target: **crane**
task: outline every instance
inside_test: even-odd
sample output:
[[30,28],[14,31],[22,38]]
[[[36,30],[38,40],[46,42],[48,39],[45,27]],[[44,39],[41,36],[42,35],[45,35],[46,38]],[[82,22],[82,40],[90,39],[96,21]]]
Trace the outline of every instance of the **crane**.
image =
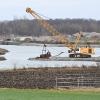
[[[57,39],[58,40],[62,43],[71,50],[68,50],[69,56],[71,58],[90,58],[93,53],[94,55],[94,48],[88,47],[88,46],[77,48],[78,43],[79,43],[82,36],[82,32],[79,32],[73,45],[72,43],[71,43],[66,36],[62,35],[63,34],[59,32],[51,25],[45,20],[42,18],[44,17],[42,17],[36,12],[30,8],[26,8],[26,12],[32,15],[37,21],[40,26],[41,26],[54,36],[58,36]],[[49,57],[48,56],[47,54],[44,54],[43,56],[41,54],[40,58],[41,56],[44,57],[48,58],[51,56],[51,54],[49,54]]]

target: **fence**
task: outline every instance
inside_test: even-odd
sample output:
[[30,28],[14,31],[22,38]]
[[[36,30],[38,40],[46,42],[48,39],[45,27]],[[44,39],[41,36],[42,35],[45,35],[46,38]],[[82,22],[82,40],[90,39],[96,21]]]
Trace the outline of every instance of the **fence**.
[[56,79],[56,88],[81,88],[84,87],[82,88],[86,87],[84,88],[89,87],[100,87],[100,77],[96,76],[92,77],[94,76],[90,77],[92,76],[85,77],[83,76],[73,77],[69,76],[69,77],[64,78],[66,77],[56,77],[55,81]]

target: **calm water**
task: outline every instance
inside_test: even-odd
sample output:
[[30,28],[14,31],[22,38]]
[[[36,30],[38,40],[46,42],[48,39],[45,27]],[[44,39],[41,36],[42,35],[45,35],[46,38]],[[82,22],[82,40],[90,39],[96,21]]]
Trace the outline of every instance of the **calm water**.
[[[77,65],[79,66],[84,65],[88,65],[88,66],[92,65],[96,66],[96,63],[95,62],[81,61],[77,62],[73,61],[30,61],[26,59],[31,58],[33,58],[39,56],[41,54],[42,48],[41,46],[22,46],[6,45],[0,45],[0,48],[3,48],[8,50],[11,52],[9,52],[5,55],[3,56],[5,56],[7,60],[5,61],[0,61],[0,69],[10,69],[16,67],[16,68],[31,67],[49,67],[53,66],[51,67],[59,66],[57,67],[66,66],[73,66]],[[60,54],[60,57],[64,57],[68,56],[67,50],[69,49],[65,47],[48,47],[49,50],[52,54],[54,56],[58,54],[63,51],[64,52],[61,56]],[[92,56],[100,56],[100,48],[96,48],[96,54]]]

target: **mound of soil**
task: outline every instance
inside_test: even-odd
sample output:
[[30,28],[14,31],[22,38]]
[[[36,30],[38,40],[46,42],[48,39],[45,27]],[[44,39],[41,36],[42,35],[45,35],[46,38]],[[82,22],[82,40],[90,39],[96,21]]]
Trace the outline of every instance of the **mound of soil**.
[[8,50],[0,48],[0,55],[3,55],[7,53],[8,51]]

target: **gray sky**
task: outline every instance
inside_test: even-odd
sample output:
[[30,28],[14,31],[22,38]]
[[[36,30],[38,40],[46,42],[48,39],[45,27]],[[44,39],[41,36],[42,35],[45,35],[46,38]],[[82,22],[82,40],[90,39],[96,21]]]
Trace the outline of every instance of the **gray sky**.
[[0,21],[5,20],[11,20],[15,18],[19,18],[18,19],[25,17],[24,16],[28,18],[33,18],[30,15],[25,12],[26,7],[30,7],[37,12],[46,16],[50,18],[90,18],[98,20],[100,20],[100,0],[0,0]]

